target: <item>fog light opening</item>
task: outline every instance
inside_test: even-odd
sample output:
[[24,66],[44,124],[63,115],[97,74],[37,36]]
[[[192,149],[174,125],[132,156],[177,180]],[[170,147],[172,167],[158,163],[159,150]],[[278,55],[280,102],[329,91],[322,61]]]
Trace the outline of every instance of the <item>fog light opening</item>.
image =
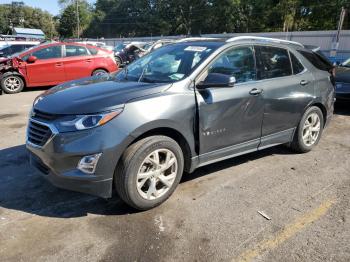
[[78,165],[77,168],[81,171],[87,174],[94,174],[96,169],[97,164],[99,159],[102,154],[103,153],[98,153],[100,154],[97,154],[85,156],[80,160]]

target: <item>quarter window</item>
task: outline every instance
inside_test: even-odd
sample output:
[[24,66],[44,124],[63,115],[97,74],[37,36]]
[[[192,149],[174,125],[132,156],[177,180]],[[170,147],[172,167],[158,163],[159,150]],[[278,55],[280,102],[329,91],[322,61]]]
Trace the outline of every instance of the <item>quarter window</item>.
[[257,63],[258,79],[262,80],[263,79],[268,79],[287,76],[292,75],[292,69],[290,61],[288,52],[286,49],[274,47],[262,46],[256,46],[257,56]]
[[88,52],[86,48],[82,46],[68,45],[66,45],[66,57],[81,56],[87,56],[88,54]]
[[293,72],[294,74],[298,74],[304,71],[304,67],[301,63],[295,56],[294,54],[290,52],[291,62],[292,62]]
[[88,49],[91,55],[96,55],[98,53],[98,49],[92,47],[88,47]]
[[48,59],[57,58],[61,58],[61,53],[62,47],[60,46],[48,46],[50,47],[43,48],[39,50],[32,53],[33,56],[37,57],[37,59]]
[[209,73],[218,73],[233,76],[236,78],[236,82],[240,83],[252,81],[256,79],[256,73],[254,56],[254,52],[252,47],[246,46],[248,47],[240,47],[231,49],[225,52],[219,56],[209,68]]
[[317,69],[325,71],[330,71],[333,67],[331,63],[325,59],[320,55],[316,53],[309,51],[299,50],[299,51],[308,61],[314,65]]

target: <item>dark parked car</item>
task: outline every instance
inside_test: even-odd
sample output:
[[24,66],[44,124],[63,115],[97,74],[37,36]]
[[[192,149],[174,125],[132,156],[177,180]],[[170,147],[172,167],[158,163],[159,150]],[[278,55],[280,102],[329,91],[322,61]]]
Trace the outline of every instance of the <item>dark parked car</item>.
[[113,188],[126,203],[140,210],[150,209],[164,202],[175,191],[184,171],[190,173],[199,167],[236,156],[281,144],[287,144],[295,151],[304,153],[310,151],[318,144],[323,130],[332,116],[334,103],[334,89],[329,72],[314,65],[302,52],[308,51],[302,45],[273,39],[245,38],[238,37],[225,41],[199,41],[178,43],[161,48],[139,59],[118,73],[79,80],[60,85],[40,95],[34,102],[27,130],[27,147],[30,151],[31,163],[41,171],[44,177],[58,187],[87,193],[107,198],[111,197]]
[[342,64],[336,68],[336,96],[337,100],[342,101],[350,101],[350,66],[348,63],[344,63]]
[[126,65],[136,60],[141,57],[146,50],[146,49],[149,45],[149,43],[141,42],[130,42],[132,43],[124,44],[122,43],[117,45],[115,48],[115,59],[117,64],[121,67]]

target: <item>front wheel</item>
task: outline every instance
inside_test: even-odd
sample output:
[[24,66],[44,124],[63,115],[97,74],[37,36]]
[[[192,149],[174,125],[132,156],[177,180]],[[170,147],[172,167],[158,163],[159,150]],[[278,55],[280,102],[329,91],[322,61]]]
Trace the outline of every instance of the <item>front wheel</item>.
[[164,136],[151,136],[143,139],[130,146],[123,155],[116,169],[115,176],[115,185],[118,193],[122,200],[131,206],[140,210],[147,210],[159,205],[165,201],[175,190],[182,176],[184,165],[183,153],[179,145],[171,138]]
[[8,94],[13,94],[18,93],[22,91],[24,87],[24,83],[23,79],[20,76],[13,74],[6,75],[6,73],[1,80],[1,87],[4,92]]
[[324,125],[324,121],[323,114],[319,107],[313,106],[307,109],[302,118],[294,135],[293,140],[291,144],[291,148],[297,152],[301,153],[305,153],[311,151],[318,143],[321,137]]

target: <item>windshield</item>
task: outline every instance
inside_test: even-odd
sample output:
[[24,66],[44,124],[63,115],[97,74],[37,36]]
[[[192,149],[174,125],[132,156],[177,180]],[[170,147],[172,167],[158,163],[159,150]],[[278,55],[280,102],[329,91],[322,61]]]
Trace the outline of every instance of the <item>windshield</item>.
[[13,54],[9,57],[12,58],[17,57],[21,55],[21,54],[33,49],[39,46],[40,45],[35,45],[31,47],[19,52]]
[[153,52],[143,57],[131,64],[124,70],[120,72],[116,75],[116,78],[121,81],[125,80],[130,81],[157,83],[169,83],[178,81],[183,79],[189,75],[199,65],[216,49],[220,46],[216,44],[200,43],[183,43],[164,47]]
[[117,44],[114,49],[116,53],[117,52],[122,51],[126,45],[122,43],[118,44]]

